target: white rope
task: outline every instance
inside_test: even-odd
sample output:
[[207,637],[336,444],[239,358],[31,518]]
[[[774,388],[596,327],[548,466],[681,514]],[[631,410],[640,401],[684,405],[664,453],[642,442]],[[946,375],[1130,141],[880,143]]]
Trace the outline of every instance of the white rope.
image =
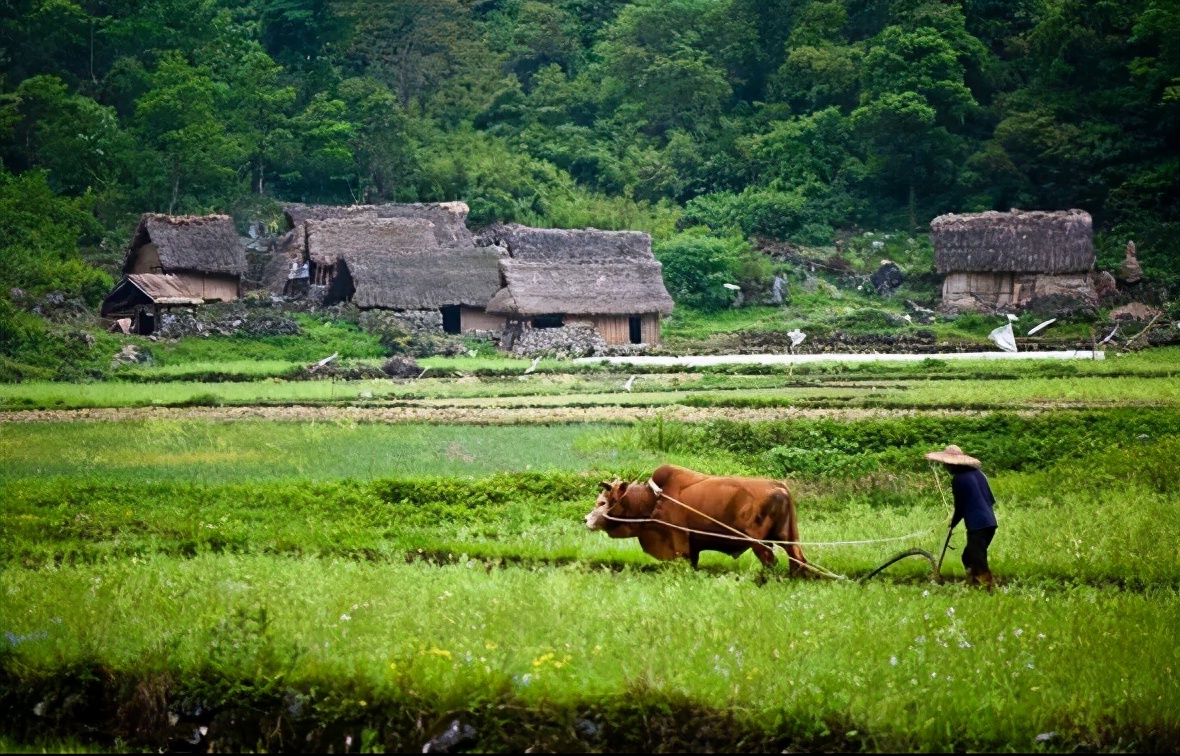
[[637,524],[650,523],[655,523],[693,534],[732,540],[749,540],[759,543],[769,545],[787,546],[791,545],[813,547],[860,545],[893,542],[906,540],[933,533],[934,527],[906,535],[875,539],[836,541],[817,542],[758,539],[746,534],[736,535],[730,535],[709,531],[701,531],[654,518],[619,518],[604,513],[603,518],[616,522]]

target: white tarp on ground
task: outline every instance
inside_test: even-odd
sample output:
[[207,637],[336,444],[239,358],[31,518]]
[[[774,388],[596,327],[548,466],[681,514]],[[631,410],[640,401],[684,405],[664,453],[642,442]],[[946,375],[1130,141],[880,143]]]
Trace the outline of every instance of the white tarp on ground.
[[823,362],[920,362],[927,359],[940,360],[985,360],[1008,359],[1024,360],[1067,359],[1105,359],[1104,351],[1070,350],[1064,351],[1019,352],[976,352],[921,354],[843,354],[831,353],[796,355],[770,354],[687,356],[631,356],[579,358],[573,361],[578,364],[607,363],[619,365],[701,367],[734,364],[784,365]]
[[988,337],[1000,348],[1006,352],[1010,352],[1014,353],[1018,351],[1011,322],[1010,322],[990,332]]

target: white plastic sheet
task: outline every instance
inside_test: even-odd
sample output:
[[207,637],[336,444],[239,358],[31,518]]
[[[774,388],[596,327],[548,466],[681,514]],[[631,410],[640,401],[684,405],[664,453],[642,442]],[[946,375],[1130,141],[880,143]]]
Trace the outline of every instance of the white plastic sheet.
[[989,333],[989,338],[1002,350],[1006,352],[1018,352],[1011,323],[1010,322],[1005,325],[997,328]]

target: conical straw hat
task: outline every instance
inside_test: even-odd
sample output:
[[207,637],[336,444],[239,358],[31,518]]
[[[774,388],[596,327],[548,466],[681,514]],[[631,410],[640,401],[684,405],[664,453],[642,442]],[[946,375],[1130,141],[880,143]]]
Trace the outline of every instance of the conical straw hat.
[[925,454],[926,459],[947,464],[967,466],[977,468],[981,468],[981,462],[977,459],[967,455],[957,445],[949,445],[943,450]]

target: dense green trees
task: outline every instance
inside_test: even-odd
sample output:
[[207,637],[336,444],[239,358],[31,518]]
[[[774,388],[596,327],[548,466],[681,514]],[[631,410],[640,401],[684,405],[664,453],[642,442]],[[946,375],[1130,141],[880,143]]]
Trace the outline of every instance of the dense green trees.
[[[44,200],[43,186],[93,215],[109,235],[109,261],[141,211],[259,213],[273,199],[336,202],[466,199],[475,219],[638,226],[670,232],[672,218],[719,233],[824,243],[841,227],[922,227],[935,213],[990,209],[1083,207],[1097,218],[1102,259],[1112,263],[1128,236],[1137,239],[1148,275],[1180,281],[1180,1],[1167,0],[442,0],[155,0],[151,3],[17,0],[0,17],[0,146],[6,193],[29,191],[31,207]],[[694,255],[709,245],[694,241],[684,248]],[[36,245],[8,255],[37,256]]]

